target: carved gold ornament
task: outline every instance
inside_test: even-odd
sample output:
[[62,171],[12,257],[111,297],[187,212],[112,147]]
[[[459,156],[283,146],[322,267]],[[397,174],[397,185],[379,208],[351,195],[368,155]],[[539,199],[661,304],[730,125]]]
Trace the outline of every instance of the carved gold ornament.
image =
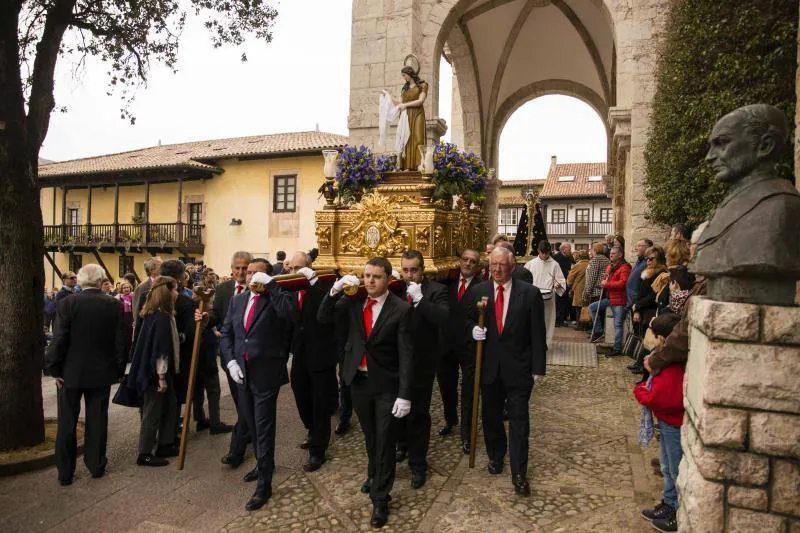
[[399,211],[401,207],[394,197],[388,197],[375,192],[363,196],[361,201],[350,208],[356,215],[354,224],[342,232],[341,236],[342,252],[368,257],[397,255],[408,249],[408,232],[400,228],[396,217],[392,214],[392,210]]
[[419,251],[427,251],[429,246],[430,228],[426,227],[422,228],[417,228],[415,237],[416,247]]
[[331,227],[321,227],[318,225],[316,229],[317,244],[320,249],[328,250],[331,246]]
[[436,226],[434,229],[434,245],[435,251],[439,250],[440,251],[444,251],[446,245],[444,233],[444,228],[441,226]]

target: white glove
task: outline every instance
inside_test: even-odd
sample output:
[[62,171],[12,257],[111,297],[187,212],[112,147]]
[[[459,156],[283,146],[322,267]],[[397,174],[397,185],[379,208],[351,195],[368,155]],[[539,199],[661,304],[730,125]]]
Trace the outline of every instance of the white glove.
[[544,378],[546,376],[540,375],[533,375],[534,380],[534,384],[541,382]]
[[398,397],[395,402],[392,411],[392,415],[398,418],[402,418],[406,416],[410,413],[411,407],[411,401],[403,399]]
[[272,277],[265,273],[261,272],[257,272],[253,274],[251,279],[250,284],[259,283],[265,286],[272,281]]
[[402,277],[399,272],[395,269],[392,269],[392,277],[398,280],[402,279]]
[[331,290],[331,294],[333,295],[337,294],[342,291],[345,285],[353,285],[357,286],[360,284],[360,280],[355,275],[349,274],[344,276],[335,282]]
[[236,360],[231,360],[227,365],[228,370],[229,374],[234,381],[240,385],[244,383],[244,375]]
[[407,295],[411,296],[413,303],[416,304],[423,298],[421,284],[412,282],[407,285]]
[[474,326],[472,332],[472,336],[474,340],[478,341],[482,341],[486,339],[486,335],[487,329],[486,327],[481,328],[480,326]]
[[298,274],[305,276],[308,281],[309,279],[309,285],[312,286],[316,283],[317,279],[315,271],[308,267],[303,267],[298,270],[297,273]]

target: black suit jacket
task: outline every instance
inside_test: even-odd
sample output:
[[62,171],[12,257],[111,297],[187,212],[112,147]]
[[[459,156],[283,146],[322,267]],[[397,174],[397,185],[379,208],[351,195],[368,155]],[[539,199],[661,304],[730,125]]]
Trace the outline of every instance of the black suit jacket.
[[[279,387],[288,382],[287,364],[288,358],[285,341],[288,324],[293,307],[290,294],[282,289],[274,282],[270,282],[257,302],[250,328],[246,333],[244,327],[245,310],[251,293],[246,291],[232,299],[221,332],[220,344],[221,354],[226,364],[235,359],[245,375],[245,380],[251,380],[258,390]],[[247,353],[247,364],[245,364],[245,353]]]
[[515,280],[519,280],[525,282],[529,284],[533,284],[533,277],[531,272],[522,265],[517,264],[512,274],[512,278]]
[[220,329],[226,317],[230,303],[234,295],[236,282],[233,280],[228,280],[216,286],[215,292],[211,309],[208,312],[209,320],[207,326],[209,328],[216,326]]
[[117,382],[124,373],[127,356],[125,347],[123,303],[114,298],[104,294],[98,289],[88,289],[60,301],[57,307],[57,315],[54,331],[54,338],[45,355],[45,369],[50,376],[64,378],[66,388],[93,388],[107,386]]
[[328,294],[333,284],[333,280],[327,281],[318,280],[314,285],[305,290],[301,311],[298,307],[299,291],[292,294],[293,302],[291,352],[296,360],[301,360],[310,371],[319,371],[333,367],[338,363],[337,338],[334,323],[324,323],[317,320],[317,315],[324,296]]
[[485,325],[487,329],[487,337],[484,344],[481,383],[487,385],[493,383],[499,376],[507,387],[528,386],[532,383],[532,375],[546,375],[546,329],[544,319],[544,305],[539,288],[513,279],[509,303],[502,335],[498,334],[494,309],[494,283],[490,280],[481,284],[470,294],[469,331],[478,323],[478,312],[476,304],[483,297],[488,297],[488,303],[485,314]]
[[423,297],[418,304],[411,309],[411,329],[414,347],[413,378],[413,383],[418,384],[420,378],[433,376],[439,368],[441,361],[441,357],[447,346],[444,340],[444,330],[448,325],[450,317],[447,289],[444,285],[424,278],[422,285]]
[[471,331],[467,329],[470,297],[469,296],[481,282],[481,273],[472,278],[471,282],[467,287],[461,301],[458,301],[458,292],[461,281],[460,277],[458,278],[448,286],[448,300],[450,316],[448,322],[446,331],[448,348],[462,354],[472,354],[474,357],[475,349],[475,342],[472,338]]
[[370,385],[375,392],[397,393],[398,397],[405,399],[411,399],[410,391],[412,382],[413,342],[411,335],[411,305],[390,292],[372,329],[370,336],[366,339],[363,318],[364,297],[356,298],[343,298],[341,292],[334,296],[326,294],[319,309],[317,317],[320,322],[333,323],[338,315],[347,315],[349,320],[347,341],[345,345],[341,376],[346,385],[350,385],[355,376],[362,357],[366,354]]

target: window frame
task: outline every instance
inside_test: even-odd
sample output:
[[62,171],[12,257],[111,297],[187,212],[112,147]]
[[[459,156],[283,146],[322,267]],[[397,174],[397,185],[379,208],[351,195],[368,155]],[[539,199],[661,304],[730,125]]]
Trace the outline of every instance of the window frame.
[[[119,255],[119,277],[121,278],[124,274],[129,273],[133,273],[135,268],[135,260],[134,256],[123,254]],[[127,268],[127,263],[130,263],[130,269]]]
[[612,222],[613,218],[613,208],[600,208],[599,213],[599,222],[603,223],[607,223]]
[[567,210],[563,208],[559,208],[555,209],[550,209],[551,214],[551,218],[550,222],[554,224],[563,224],[567,222]]
[[[272,211],[275,213],[293,213],[297,211],[297,174],[278,174],[273,176],[273,202]],[[287,198],[292,197],[291,201]]]

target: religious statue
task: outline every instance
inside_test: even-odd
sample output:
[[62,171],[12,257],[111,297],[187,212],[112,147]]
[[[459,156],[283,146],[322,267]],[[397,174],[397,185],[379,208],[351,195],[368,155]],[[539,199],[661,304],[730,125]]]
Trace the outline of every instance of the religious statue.
[[388,123],[398,119],[398,128],[395,147],[401,154],[401,170],[417,170],[421,162],[419,147],[426,145],[426,121],[424,105],[429,89],[428,83],[419,78],[419,65],[415,56],[411,55],[406,58],[405,65],[400,71],[405,83],[401,91],[401,99],[397,100],[391,97],[387,90],[383,90],[379,110],[379,129],[381,133],[381,142],[383,143],[386,128]]
[[715,211],[698,240],[696,254],[690,266],[691,271],[709,278],[708,295],[712,300],[779,305],[793,305],[796,283],[800,276],[800,255],[793,244],[800,234],[800,194],[791,182],[778,176],[774,167],[788,146],[789,128],[786,116],[773,105],[757,104],[739,108],[720,119],[713,128],[709,141],[710,148],[706,158],[717,173],[715,179],[728,185],[727,194]]

